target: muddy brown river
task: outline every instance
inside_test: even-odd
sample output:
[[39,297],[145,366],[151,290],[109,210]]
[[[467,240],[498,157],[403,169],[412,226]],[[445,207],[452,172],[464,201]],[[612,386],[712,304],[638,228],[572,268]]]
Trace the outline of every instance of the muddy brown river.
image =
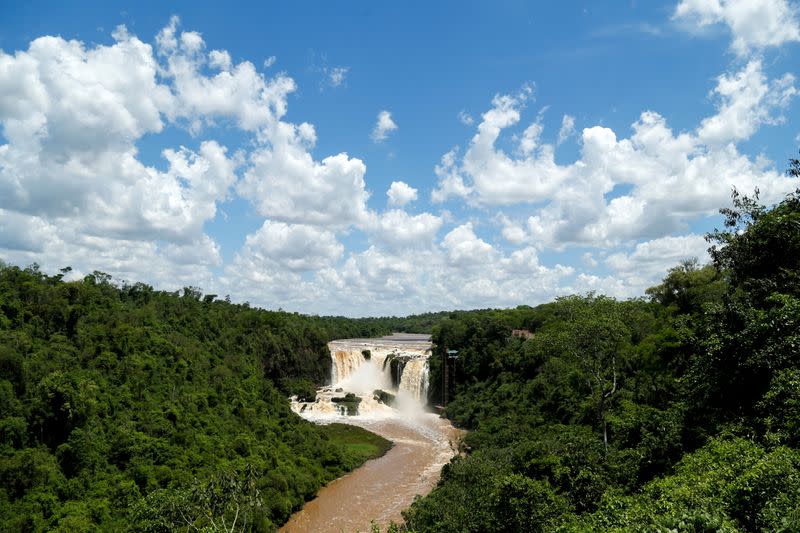
[[432,490],[439,478],[441,468],[456,452],[460,432],[444,420],[433,414],[412,416],[399,414],[395,417],[380,419],[353,417],[345,422],[365,428],[394,442],[393,448],[382,457],[369,461],[354,471],[330,483],[320,491],[315,499],[307,503],[302,510],[293,515],[280,531],[286,533],[351,533],[356,531],[367,532],[373,520],[384,529],[392,521],[401,522],[401,511],[408,508],[416,495],[424,495]]

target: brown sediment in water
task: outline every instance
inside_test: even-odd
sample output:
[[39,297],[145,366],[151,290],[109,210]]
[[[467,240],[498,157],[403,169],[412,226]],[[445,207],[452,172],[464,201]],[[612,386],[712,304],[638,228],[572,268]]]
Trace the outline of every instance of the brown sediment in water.
[[307,503],[302,510],[294,514],[280,531],[286,533],[351,533],[357,531],[368,532],[371,520],[385,528],[391,521],[398,522],[402,520],[401,511],[409,507],[415,496],[429,493],[439,479],[441,468],[456,452],[461,432],[451,426],[449,422],[431,414],[405,418],[399,416],[383,419],[362,419],[356,416],[350,422],[391,440],[395,445],[384,456],[367,462],[361,467],[329,484],[320,491],[315,499]]

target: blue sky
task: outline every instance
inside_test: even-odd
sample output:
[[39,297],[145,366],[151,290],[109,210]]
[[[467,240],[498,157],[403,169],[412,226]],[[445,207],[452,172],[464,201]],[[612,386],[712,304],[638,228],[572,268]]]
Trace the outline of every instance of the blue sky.
[[530,2],[350,3],[304,2],[236,5],[88,2],[73,4],[0,2],[0,259],[17,264],[39,263],[49,271],[71,264],[77,276],[99,269],[127,281],[143,280],[168,290],[187,285],[270,308],[352,315],[399,314],[440,309],[537,304],[562,294],[595,290],[621,297],[638,296],[680,260],[694,256],[706,260],[703,233],[720,223],[715,211],[727,203],[732,185],[748,192],[757,186],[770,202],[797,186],[783,175],[787,159],[797,153],[800,125],[797,121],[798,4],[782,0],[682,0],[678,2],[576,2],[541,6]]

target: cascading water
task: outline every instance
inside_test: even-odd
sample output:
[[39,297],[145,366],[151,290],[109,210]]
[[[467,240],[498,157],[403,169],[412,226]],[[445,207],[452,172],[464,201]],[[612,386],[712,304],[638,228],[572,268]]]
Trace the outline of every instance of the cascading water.
[[399,393],[404,393],[413,398],[426,400],[427,396],[429,381],[429,362],[427,358],[418,358],[408,361],[404,366],[399,385]]
[[333,341],[328,344],[332,359],[331,385],[320,389],[314,402],[304,402],[292,401],[292,410],[308,418],[347,415],[367,415],[376,416],[387,415],[396,408],[422,411],[427,401],[429,371],[428,366],[431,349],[431,344],[427,336],[395,335],[387,338],[375,339],[350,339]]

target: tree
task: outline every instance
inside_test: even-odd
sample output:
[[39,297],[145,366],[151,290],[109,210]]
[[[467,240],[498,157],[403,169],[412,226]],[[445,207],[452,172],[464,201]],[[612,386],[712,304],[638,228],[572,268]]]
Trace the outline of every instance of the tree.
[[558,299],[559,311],[565,321],[557,341],[562,351],[578,364],[584,375],[585,382],[589,388],[597,422],[602,430],[604,447],[608,450],[608,429],[606,417],[608,405],[612,396],[616,394],[620,385],[618,369],[620,362],[622,349],[629,332],[616,301],[607,297],[590,294],[586,297],[572,296]]
[[679,266],[671,268],[661,284],[646,290],[652,301],[681,314],[700,313],[708,304],[720,302],[726,286],[717,268],[712,265],[700,266],[696,257],[682,262]]
[[[751,197],[732,191],[733,207],[720,210],[725,217],[725,229],[712,232],[706,237],[712,244],[710,251],[715,266],[729,282],[723,306],[703,318],[701,354],[693,360],[688,379],[690,405],[701,412],[708,420],[730,420],[754,415],[756,406],[780,371],[800,366],[800,189],[788,194],[778,205],[769,207],[759,203],[758,191]],[[788,173],[800,178],[800,162],[792,159]]]
[[[712,245],[709,251],[717,269],[729,276],[733,288],[743,291],[754,304],[761,305],[768,296],[776,292],[787,294],[800,295],[800,187],[791,193],[772,209],[759,203],[759,192],[757,188],[752,197],[743,195],[735,189],[731,192],[733,207],[719,210],[725,217],[725,229],[712,232],[705,237]],[[800,160],[791,159],[788,174],[794,177],[800,177]]]

